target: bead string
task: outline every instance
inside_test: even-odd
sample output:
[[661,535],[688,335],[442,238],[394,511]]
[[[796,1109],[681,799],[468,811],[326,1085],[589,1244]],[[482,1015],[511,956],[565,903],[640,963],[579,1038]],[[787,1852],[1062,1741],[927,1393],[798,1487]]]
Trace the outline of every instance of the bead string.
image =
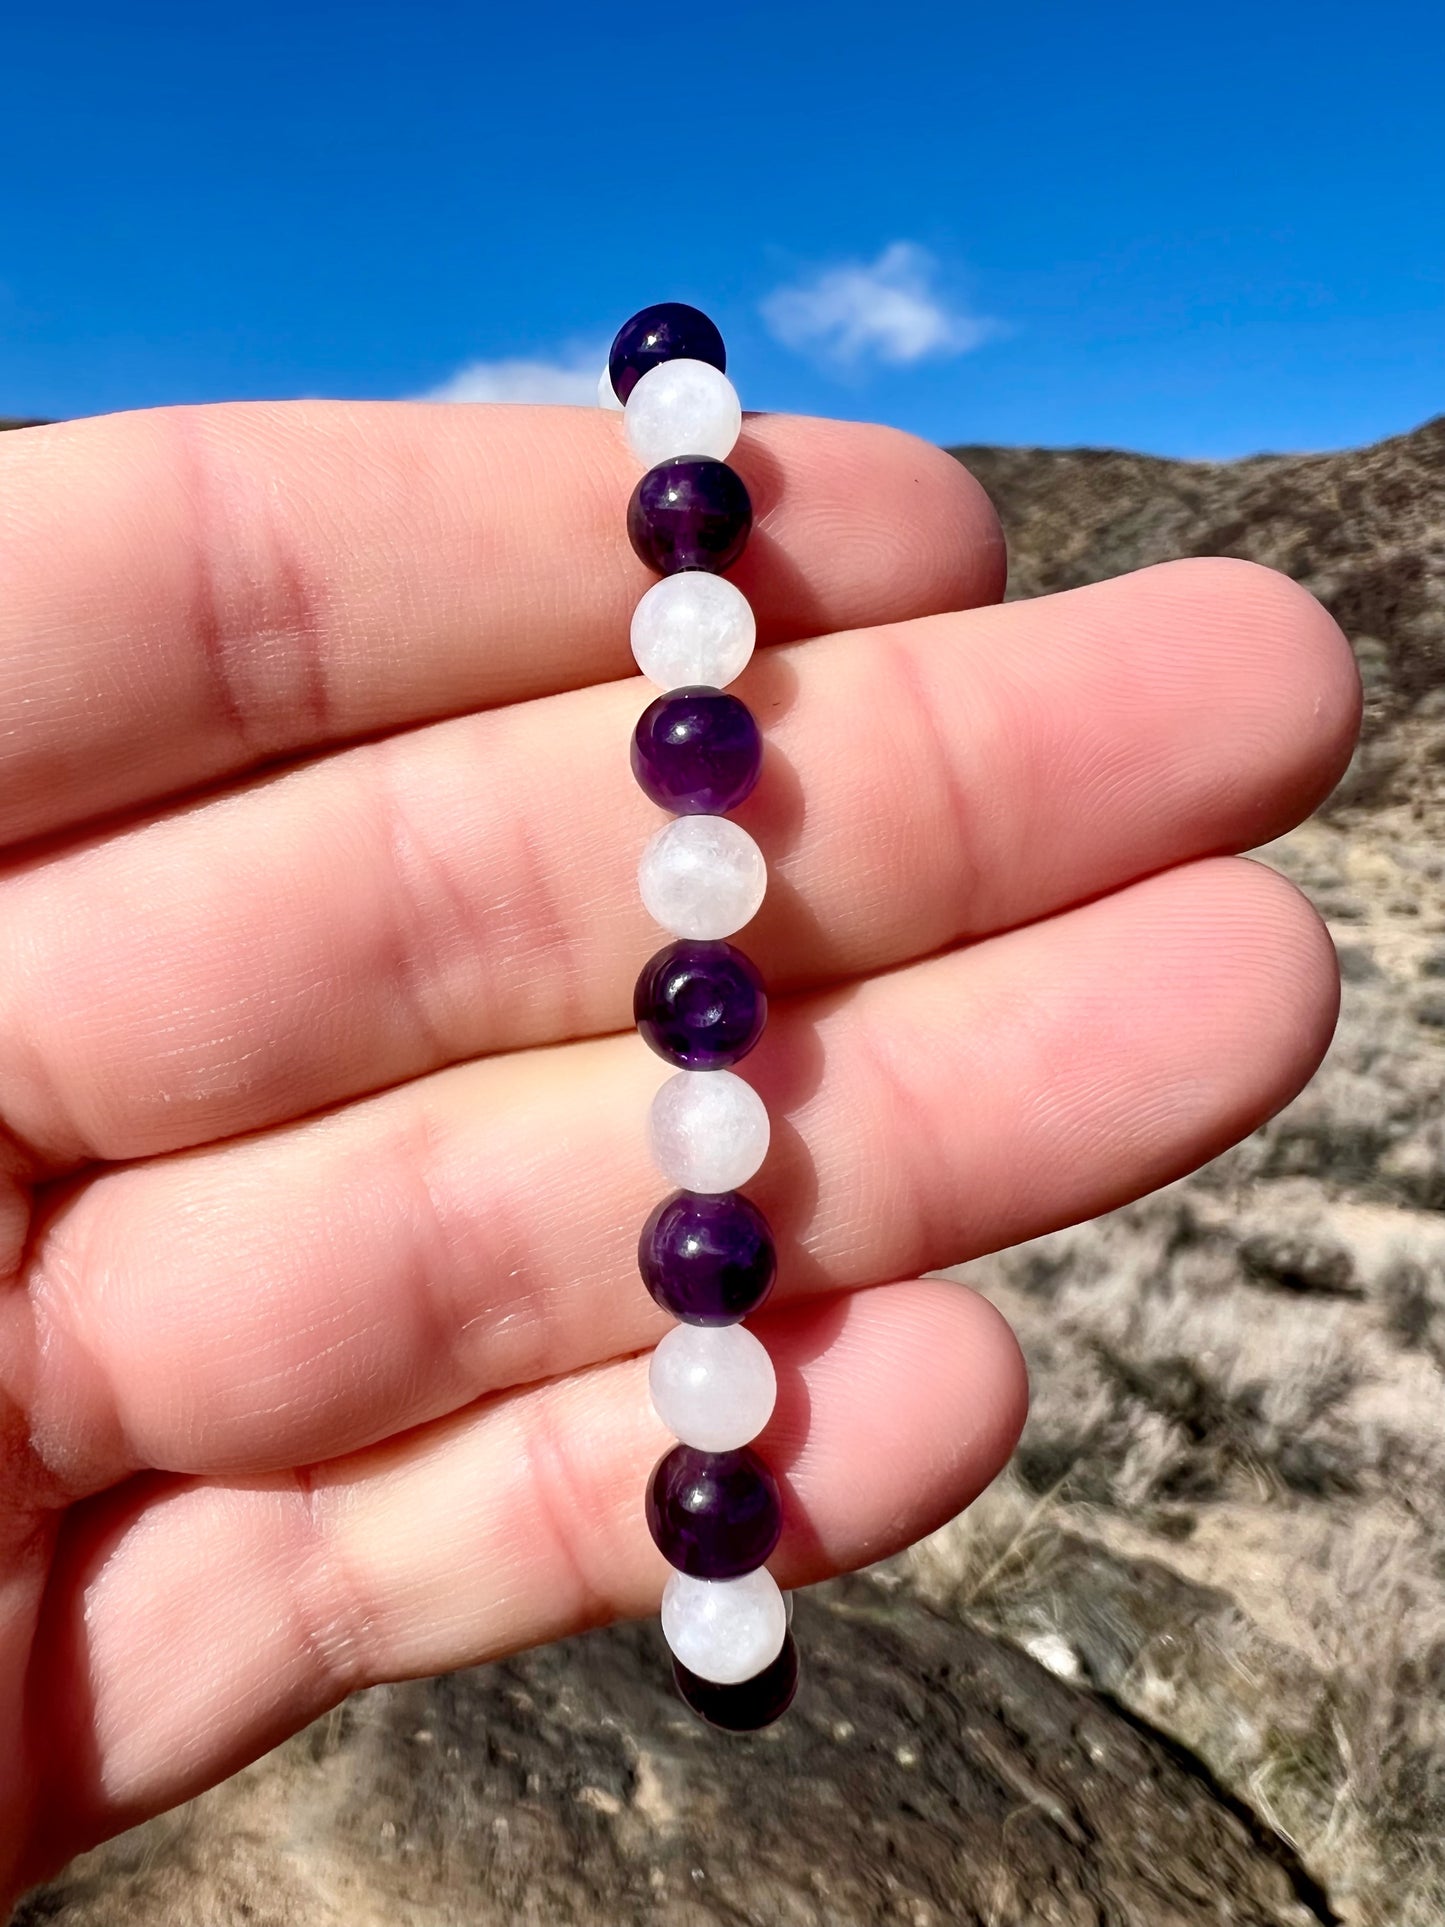
[[712,1725],[744,1732],[770,1723],[790,1704],[798,1676],[789,1605],[765,1565],[781,1534],[779,1484],[751,1445],[773,1414],[777,1383],[766,1349],[742,1323],[770,1293],[777,1263],[764,1214],[738,1189],[756,1174],[769,1148],[769,1118],[759,1095],[730,1069],[760,1038],[768,1004],[757,966],[728,939],[756,914],[766,889],[766,864],[754,839],[727,815],[751,793],[761,769],[762,738],[747,706],[724,688],[744,670],[756,644],[753,610],[724,573],[742,554],[753,520],[747,487],[727,462],[742,427],[720,332],[697,308],[670,302],[640,311],[619,330],[598,390],[602,404],[623,409],[628,443],[647,468],[628,502],[627,528],[635,552],[661,579],[640,598],[631,626],[638,667],[664,691],[644,711],[632,736],[631,767],[645,794],[673,815],[646,843],[638,874],[645,908],[674,938],[642,967],[633,998],[638,1032],[676,1070],[654,1096],[647,1133],[656,1168],[677,1188],[650,1213],[639,1240],[639,1270],[652,1297],[680,1321],[656,1346],[648,1378],[655,1410],[678,1441],[649,1477],[645,1508],[651,1536],[674,1569],[662,1596],[662,1625],[681,1698]]

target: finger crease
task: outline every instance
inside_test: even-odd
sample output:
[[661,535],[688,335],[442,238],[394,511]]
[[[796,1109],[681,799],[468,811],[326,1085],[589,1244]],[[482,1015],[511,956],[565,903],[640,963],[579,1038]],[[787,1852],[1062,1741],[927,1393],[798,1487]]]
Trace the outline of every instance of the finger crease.
[[960,777],[957,749],[940,719],[938,693],[925,675],[917,645],[909,641],[904,631],[880,631],[886,658],[880,668],[886,679],[887,701],[891,706],[901,698],[909,713],[904,738],[916,746],[926,746],[933,780],[921,785],[910,775],[910,793],[914,796],[939,796],[948,823],[943,855],[947,868],[940,867],[940,874],[956,876],[958,912],[950,921],[950,928],[976,927],[982,878],[974,831],[979,816],[977,799]]
[[372,1681],[376,1657],[375,1616],[347,1560],[326,1503],[328,1488],[317,1489],[314,1466],[297,1466],[290,1474],[298,1502],[296,1513],[302,1541],[295,1563],[292,1593],[297,1631],[303,1652],[328,1689],[338,1698]]
[[[189,617],[216,715],[249,758],[330,732],[331,706],[318,605],[290,534],[286,513],[271,490],[262,498],[228,499],[225,455],[213,453],[190,411],[176,410],[170,420],[180,452],[192,525],[192,576]],[[245,530],[252,552],[241,549],[234,531]]]
[[604,1510],[578,1470],[574,1440],[559,1424],[550,1398],[544,1393],[527,1401],[527,1416],[519,1422],[519,1446],[525,1469],[525,1485],[534,1527],[551,1549],[557,1595],[552,1602],[556,1619],[581,1628],[603,1623],[614,1616],[610,1593],[594,1581],[580,1547]]

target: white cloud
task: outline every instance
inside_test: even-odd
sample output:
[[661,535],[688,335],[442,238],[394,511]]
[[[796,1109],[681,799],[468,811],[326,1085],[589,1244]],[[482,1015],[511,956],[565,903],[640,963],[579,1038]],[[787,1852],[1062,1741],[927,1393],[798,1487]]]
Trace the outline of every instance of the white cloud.
[[448,380],[418,399],[453,402],[529,402],[597,405],[599,375],[606,358],[606,348],[553,360],[518,358],[474,362],[464,365]]
[[792,349],[815,352],[836,363],[852,368],[868,357],[892,365],[910,365],[929,357],[958,355],[975,349],[994,331],[991,322],[951,307],[935,286],[938,265],[933,256],[916,244],[900,241],[888,245],[873,263],[848,263],[825,270],[809,281],[778,289],[761,303],[762,317],[775,338]]

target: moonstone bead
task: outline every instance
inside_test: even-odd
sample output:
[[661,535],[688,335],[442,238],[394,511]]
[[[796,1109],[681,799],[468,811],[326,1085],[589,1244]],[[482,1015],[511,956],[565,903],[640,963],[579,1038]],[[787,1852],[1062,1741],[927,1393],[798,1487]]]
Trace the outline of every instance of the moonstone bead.
[[738,396],[727,376],[706,362],[678,358],[657,365],[639,378],[625,403],[626,435],[632,451],[646,467],[684,456],[707,456],[722,461],[730,454],[740,434],[742,417]]
[[712,1454],[679,1443],[655,1467],[646,1492],[646,1517],[653,1540],[671,1565],[695,1578],[736,1578],[764,1564],[776,1546],[782,1530],[781,1498],[776,1479],[760,1457],[748,1447]]
[[655,1349],[650,1365],[649,1385],[654,1408],[659,1418],[682,1443],[712,1452],[729,1451],[748,1444],[764,1430],[772,1414],[776,1398],[776,1377],[766,1348],[742,1324],[702,1327],[680,1324],[667,1333]]
[[767,1153],[770,1131],[767,1109],[755,1090],[730,1070],[683,1071],[676,1072],[656,1092],[649,1111],[648,1130],[651,1153],[658,1170],[668,1181],[692,1191],[721,1192],[737,1188],[756,1174]]
[[677,814],[724,814],[739,806],[756,786],[761,770],[763,743],[757,723],[748,707],[735,696],[715,687],[690,685],[660,695],[643,711],[634,729],[630,757],[634,777],[652,802]]
[[754,613],[740,590],[723,577],[699,571],[690,571],[664,578],[647,590],[638,602],[631,623],[631,646],[640,671],[664,690],[699,685],[722,689],[742,673],[752,656],[757,636]]
[[618,398],[612,384],[610,370],[604,366],[598,381],[598,404],[605,410],[623,413],[624,405]]
[[708,1195],[681,1189],[664,1198],[651,1212],[639,1237],[638,1264],[643,1281],[654,1300],[675,1318],[697,1326],[728,1325],[750,1315],[768,1298],[776,1275],[776,1249],[766,1217],[748,1197],[736,1191]]
[[764,1567],[732,1580],[700,1580],[675,1571],[666,1584],[661,1603],[662,1632],[672,1653],[691,1673],[712,1684],[734,1685],[756,1677],[776,1660],[788,1635],[786,1607],[776,1582]]
[[698,1071],[724,1069],[743,1058],[759,1040],[766,1020],[767,1000],[760,973],[745,953],[727,942],[681,939],[657,952],[641,970],[634,991],[634,1018],[643,1040],[673,1066]]
[[636,554],[653,571],[663,577],[689,570],[724,572],[742,555],[752,523],[752,503],[742,478],[724,462],[699,455],[667,460],[649,469],[636,484],[627,508],[628,535]]
[[764,855],[748,832],[726,817],[705,814],[680,817],[662,826],[645,844],[639,866],[639,890],[648,913],[675,936],[703,939],[728,938],[754,917],[765,896],[767,877]]
[[798,1664],[795,1642],[789,1632],[778,1655],[769,1667],[752,1679],[732,1685],[721,1685],[705,1680],[674,1658],[673,1677],[680,1696],[692,1711],[713,1726],[732,1732],[752,1732],[771,1724],[787,1710],[797,1692]]
[[607,366],[617,398],[625,404],[639,378],[660,363],[681,358],[703,361],[723,372],[726,368],[726,353],[721,333],[706,314],[687,303],[666,302],[649,306],[630,317],[620,328],[612,343]]

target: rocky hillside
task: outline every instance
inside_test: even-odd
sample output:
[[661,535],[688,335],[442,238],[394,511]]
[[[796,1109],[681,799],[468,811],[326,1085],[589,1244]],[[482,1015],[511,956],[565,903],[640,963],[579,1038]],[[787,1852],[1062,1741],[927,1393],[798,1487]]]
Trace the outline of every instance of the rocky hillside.
[[1324,1072],[1285,1114],[1201,1174],[1110,1217],[963,1268],[1014,1320],[1030,1356],[1036,1405],[1014,1468],[969,1514],[890,1566],[803,1599],[810,1683],[787,1722],[758,1739],[721,1747],[676,1712],[662,1690],[652,1627],[624,1627],[476,1673],[369,1693],[196,1804],[89,1857],[23,1909],[22,1921],[336,1923],[636,1922],[1181,1927],[1344,1921],[1359,1927],[1438,1927],[1445,1905],[1445,826],[1445,420],[1358,453],[1193,465],[1101,451],[957,450],[993,492],[1011,536],[1012,595],[1033,595],[1180,554],[1234,553],[1287,569],[1323,597],[1356,643],[1368,691],[1367,738],[1348,780],[1322,816],[1262,854],[1303,883],[1332,923],[1346,978],[1342,1027]]
[[1389,799],[1425,809],[1442,802],[1445,761],[1433,753],[1445,708],[1445,420],[1444,415],[1414,432],[1359,451],[1309,456],[1261,456],[1234,463],[1184,463],[1114,451],[963,448],[954,451],[988,487],[1010,534],[1010,596],[1040,595],[1177,556],[1228,555],[1257,560],[1299,579],[1327,605],[1357,648],[1369,704],[1362,756],[1335,805]]
[[1178,554],[1233,553],[1288,570],[1324,600],[1354,640],[1367,690],[1366,733],[1350,775],[1320,817],[1261,853],[1305,887],[1332,925],[1345,978],[1341,1026],[1325,1067],[1307,1091],[1264,1130],[1194,1178],[1113,1216],[962,1269],[1012,1317],[1030,1355],[1036,1402],[1017,1465],[980,1507],[902,1564],[933,1602],[992,1627],[1176,1738],[1300,1851],[1343,1917],[1375,1927],[1424,1927],[1445,1917],[1445,1106],[1445,419],[1361,452],[1203,465],[1092,451],[959,450],[993,493],[1013,537],[1013,594],[1035,594]]

